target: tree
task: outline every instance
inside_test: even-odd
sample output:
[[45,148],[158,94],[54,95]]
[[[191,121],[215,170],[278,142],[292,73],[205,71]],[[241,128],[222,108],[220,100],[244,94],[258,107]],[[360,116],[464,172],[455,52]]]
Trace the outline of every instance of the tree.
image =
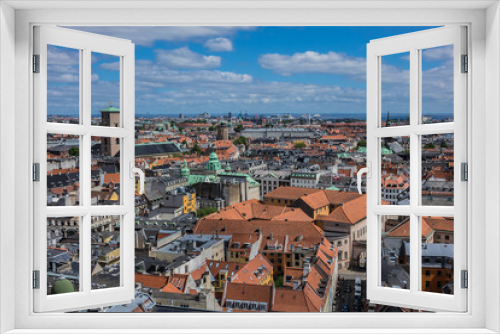
[[243,125],[239,124],[234,128],[234,131],[239,133],[239,132],[243,131],[244,128]]
[[234,140],[233,143],[235,145],[239,145],[244,144],[245,146],[248,145],[248,141],[246,137],[240,136],[240,137]]
[[216,130],[215,125],[214,127],[213,125],[209,127],[209,131],[215,131]]
[[188,145],[187,140],[183,140],[182,144],[186,146]]
[[367,145],[367,144],[366,140],[362,139],[357,143],[356,150],[360,148],[361,147],[366,147]]
[[275,278],[274,282],[276,288],[284,286],[283,285],[284,281],[284,277],[281,275]]
[[445,140],[443,140],[440,146],[442,147],[440,148],[448,148],[448,146]]
[[429,143],[425,145],[424,148],[425,149],[434,149],[435,147],[436,146],[432,143]]
[[217,212],[217,209],[213,207],[204,207],[206,208],[202,208],[197,211],[197,217],[200,218],[204,217],[210,214]]
[[265,123],[265,127],[268,128],[272,128],[275,126],[271,123],[267,123],[266,125]]
[[298,149],[306,148],[307,146],[305,142],[301,141],[299,142],[295,142],[293,146],[293,148]]
[[199,155],[202,154],[202,150],[200,146],[196,143],[195,143],[191,150],[191,153],[195,153]]
[[79,147],[71,147],[69,150],[69,155],[72,156],[79,156]]
[[197,127],[197,131],[199,132],[203,129],[201,127]]

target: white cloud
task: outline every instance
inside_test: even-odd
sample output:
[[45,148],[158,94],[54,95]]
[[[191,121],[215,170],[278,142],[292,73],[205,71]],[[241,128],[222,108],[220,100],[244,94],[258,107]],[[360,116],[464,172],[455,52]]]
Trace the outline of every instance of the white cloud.
[[67,28],[115,37],[131,40],[133,43],[144,46],[152,46],[156,40],[173,41],[198,41],[202,43],[206,38],[225,36],[233,36],[239,31],[255,30],[255,27],[250,27],[210,26],[204,27],[200,26],[184,27],[163,27],[159,26],[145,27],[88,27],[67,27]]
[[114,62],[110,63],[104,63],[100,64],[99,68],[105,69],[106,70],[115,71],[119,71],[120,69],[120,62]]
[[215,52],[220,51],[231,51],[233,50],[233,46],[231,40],[221,37],[217,37],[219,38],[210,39],[205,42],[204,46],[210,50]]
[[146,60],[136,61],[136,84],[140,89],[144,89],[147,87],[158,87],[158,85],[164,87],[169,84],[218,83],[228,83],[235,84],[252,82],[254,78],[250,75],[216,70],[199,70],[181,71],[171,68],[160,62],[156,63]]
[[258,60],[261,67],[271,70],[281,75],[286,76],[301,73],[320,73],[342,75],[348,76],[356,80],[364,80],[366,69],[366,60],[363,58],[350,56],[332,51],[322,54],[315,51],[308,51],[301,53],[296,53],[292,55],[284,55],[275,53],[262,55]]
[[156,50],[157,58],[157,62],[170,68],[183,69],[211,69],[219,67],[221,64],[221,57],[215,56],[206,56],[192,51],[187,47],[182,47],[182,48],[171,50]]
[[447,46],[437,47],[423,50],[422,53],[424,60],[431,61],[444,60],[448,60],[453,59],[453,45],[449,45]]

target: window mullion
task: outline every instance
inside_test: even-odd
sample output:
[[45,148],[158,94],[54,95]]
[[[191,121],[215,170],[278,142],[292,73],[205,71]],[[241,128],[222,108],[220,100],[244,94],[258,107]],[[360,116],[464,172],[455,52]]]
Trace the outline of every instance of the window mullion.
[[85,48],[82,52],[81,88],[82,120],[85,130],[82,142],[82,151],[80,165],[81,176],[80,189],[84,207],[87,212],[82,218],[82,223],[80,227],[80,286],[80,290],[86,293],[90,293],[91,289],[91,219],[90,211],[91,203],[91,136],[90,130],[91,122],[91,52],[89,48]]
[[419,228],[420,230],[419,218],[414,211],[420,203],[419,190],[420,186],[419,177],[421,166],[418,159],[419,151],[419,145],[420,137],[414,132],[419,124],[420,106],[420,70],[419,59],[420,54],[418,49],[414,48],[410,50],[410,142],[410,234],[410,290],[412,294],[418,292],[420,283],[419,266],[420,249]]

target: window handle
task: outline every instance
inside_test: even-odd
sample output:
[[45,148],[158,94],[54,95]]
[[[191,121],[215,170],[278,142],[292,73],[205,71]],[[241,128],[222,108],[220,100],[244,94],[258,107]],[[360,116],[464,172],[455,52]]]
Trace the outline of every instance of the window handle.
[[369,162],[367,162],[367,167],[363,168],[360,169],[357,173],[357,187],[359,194],[362,194],[361,185],[362,187],[362,176],[365,172],[366,173],[368,178],[371,178],[371,163]]
[[130,177],[135,179],[135,174],[138,174],[139,176],[139,183],[140,187],[139,194],[140,195],[144,194],[144,190],[145,176],[144,172],[140,169],[135,167],[134,162],[130,162]]

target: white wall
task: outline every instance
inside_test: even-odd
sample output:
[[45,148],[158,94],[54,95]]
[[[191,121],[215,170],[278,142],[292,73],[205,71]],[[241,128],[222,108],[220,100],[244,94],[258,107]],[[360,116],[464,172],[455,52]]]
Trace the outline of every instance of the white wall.
[[[500,133],[499,129],[500,123],[500,96],[499,92],[500,82],[500,66],[499,62],[500,52],[500,8],[498,2],[488,8],[486,14],[486,100],[486,135],[487,141],[485,145],[489,148],[485,150],[486,160],[484,174],[488,173],[488,181],[485,186],[487,196],[485,202],[488,220],[496,222],[500,221],[500,198],[498,189],[500,189],[500,175],[498,171],[499,162]],[[500,273],[499,254],[500,250],[499,243],[500,232],[498,223],[487,225],[486,236],[486,246],[487,254],[497,254],[486,258],[486,277],[499,277]],[[500,332],[500,287],[496,284],[489,284],[487,279],[481,286],[486,286],[487,292],[485,296],[487,303],[490,307],[486,308],[486,327],[495,332]],[[490,169],[494,166],[494,170]]]
[[3,226],[0,235],[0,271],[3,275],[0,275],[0,333],[14,328],[14,318],[15,288],[14,275],[4,275],[8,272],[13,273],[15,261],[13,256],[4,257],[4,254],[12,254],[14,250],[14,231],[15,213],[12,209],[15,205],[13,196],[16,188],[14,173],[15,152],[14,139],[15,106],[13,99],[5,99],[4,96],[14,96],[15,92],[14,80],[15,60],[15,11],[9,6],[4,3],[0,3],[0,103],[0,222]]

